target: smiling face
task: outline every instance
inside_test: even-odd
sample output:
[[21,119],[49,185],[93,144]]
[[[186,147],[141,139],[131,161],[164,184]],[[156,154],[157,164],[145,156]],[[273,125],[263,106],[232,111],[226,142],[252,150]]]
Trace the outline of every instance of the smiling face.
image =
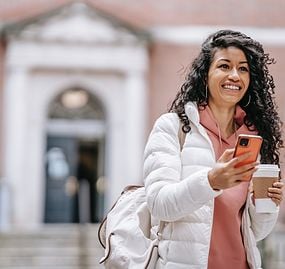
[[250,71],[248,63],[245,55],[243,51],[235,47],[227,47],[229,48],[218,49],[215,53],[211,64],[208,73],[209,105],[232,107],[236,105],[242,98],[246,92],[248,88],[250,81]]

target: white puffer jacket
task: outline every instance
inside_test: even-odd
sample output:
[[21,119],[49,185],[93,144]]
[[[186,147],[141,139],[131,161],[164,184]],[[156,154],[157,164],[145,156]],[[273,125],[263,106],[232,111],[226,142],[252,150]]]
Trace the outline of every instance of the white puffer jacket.
[[[155,268],[160,269],[207,269],[212,224],[213,220],[214,200],[223,191],[214,191],[209,184],[207,174],[215,162],[215,156],[212,144],[205,130],[199,123],[199,114],[195,103],[189,103],[184,107],[191,123],[191,132],[187,134],[182,152],[180,152],[180,146],[178,137],[179,121],[177,114],[169,113],[162,115],[156,122],[150,135],[145,149],[144,176],[149,209],[154,217],[167,222],[164,228],[159,246],[159,252],[160,258]],[[255,242],[262,239],[270,233],[277,219],[278,212],[270,214],[256,214],[249,193],[242,219],[242,229],[247,257],[250,268],[255,269],[260,268],[261,264],[260,255]]]

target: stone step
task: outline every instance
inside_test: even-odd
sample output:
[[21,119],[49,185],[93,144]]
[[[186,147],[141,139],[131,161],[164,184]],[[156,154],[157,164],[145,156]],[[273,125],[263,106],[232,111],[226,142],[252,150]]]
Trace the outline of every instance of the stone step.
[[57,247],[49,248],[39,248],[36,246],[34,247],[22,247],[4,248],[0,248],[0,257],[15,257],[19,256],[24,257],[38,256],[36,257],[43,256],[53,256],[57,257],[66,256],[75,256],[73,255],[82,256],[88,256],[101,252],[101,248],[100,247],[92,248],[81,248],[77,246],[71,247],[61,248]]
[[[16,265],[12,264],[0,265],[1,266],[0,268],[3,269],[65,269],[63,268],[70,269],[104,269],[104,266],[96,263],[97,264],[81,265],[55,265],[57,264],[48,265],[30,264],[21,264],[23,263]],[[281,267],[276,267],[273,269],[284,269]]]
[[99,260],[103,255],[103,250],[99,243],[97,236],[98,225],[45,225],[39,229],[31,231],[17,231],[15,230],[3,233],[0,233],[0,268],[7,269],[57,269],[101,269],[104,267],[99,264]]
[[62,257],[47,256],[41,257],[36,256],[32,257],[0,257],[0,268],[4,268],[7,266],[62,266],[92,266],[99,263],[98,262],[98,261],[94,254],[92,257],[88,256],[80,257],[76,256]]
[[104,266],[100,265],[84,266],[85,265],[77,266],[59,266],[55,265],[49,266],[44,266],[34,265],[36,266],[31,265],[25,266],[27,265],[12,266],[14,265],[8,265],[4,267],[0,267],[2,269],[104,269]]
[[84,246],[92,248],[100,247],[99,243],[97,238],[90,238],[86,239],[78,238],[73,239],[67,238],[66,239],[62,238],[28,238],[30,237],[22,238],[16,238],[2,237],[0,234],[0,249],[5,248],[12,248],[16,246],[19,247],[34,247],[35,245],[40,248],[62,247],[75,246],[84,244]]
[[83,240],[91,246],[95,246],[98,245],[97,231],[98,225],[91,228],[89,227],[78,227],[80,228],[72,227],[52,227],[48,226],[45,228],[38,229],[34,231],[16,231],[4,232],[0,233],[0,246],[9,246],[9,244],[13,245],[13,246],[21,244],[33,245],[37,242],[41,242],[43,246],[53,244],[60,246],[60,245],[73,244],[79,242]]

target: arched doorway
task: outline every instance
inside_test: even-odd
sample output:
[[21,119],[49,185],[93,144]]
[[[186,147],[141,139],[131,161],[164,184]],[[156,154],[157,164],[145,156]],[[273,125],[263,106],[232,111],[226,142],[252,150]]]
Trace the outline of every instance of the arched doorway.
[[49,107],[48,116],[46,143],[46,191],[44,221],[46,223],[82,223],[89,222],[94,223],[101,220],[104,208],[104,192],[102,185],[104,172],[105,132],[105,114],[103,106],[94,96],[84,89],[80,87],[74,87],[66,90],[54,98]]

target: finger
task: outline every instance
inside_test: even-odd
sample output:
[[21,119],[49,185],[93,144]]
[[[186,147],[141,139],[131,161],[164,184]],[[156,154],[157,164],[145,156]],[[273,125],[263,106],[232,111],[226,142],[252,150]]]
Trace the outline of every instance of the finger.
[[226,149],[223,154],[230,155],[232,155],[234,153],[235,149],[233,148],[229,148],[231,149]]
[[234,182],[232,187],[234,187],[242,183],[244,181],[240,180],[238,180]]
[[277,200],[281,202],[283,198],[282,194],[277,193],[273,193],[272,192],[268,193],[268,198],[269,196],[272,200],[273,199]]
[[283,198],[281,195],[272,194],[268,194],[268,195],[271,199],[271,200],[277,204],[278,205],[282,202]]
[[259,164],[258,162],[254,162],[254,163],[247,164],[242,166],[235,169],[235,173],[238,174],[239,174],[243,173],[247,171],[251,171],[253,174],[257,169],[257,165]]
[[226,149],[223,153],[219,159],[219,161],[224,161],[222,160],[226,161],[229,161],[233,158],[234,150],[235,149]]
[[240,180],[240,178],[236,178],[238,179],[233,180],[229,185],[230,188],[234,187],[238,185],[244,181]]
[[271,200],[277,205],[275,206],[279,206],[281,204],[282,200],[274,199],[276,198],[271,198]]
[[284,187],[284,183],[279,181],[273,183],[273,187],[282,189]]
[[282,190],[280,188],[270,187],[268,189],[269,194],[270,193],[275,193],[281,195],[282,194]]
[[233,176],[233,179],[236,181],[245,182],[243,181],[248,181],[250,180],[252,175],[256,170],[256,168],[252,168],[251,170],[246,171],[242,173],[236,174]]
[[247,159],[251,156],[252,153],[250,152],[246,152],[248,153],[245,153],[232,159],[229,163],[234,166],[240,162],[241,162]]
[[257,167],[252,167],[246,170],[236,169],[235,174],[234,172],[234,176],[235,176],[241,180],[245,180],[249,181],[250,177],[251,178],[255,171],[257,171]]
[[271,197],[277,198],[278,199],[282,199],[282,193],[272,192],[268,192],[268,196]]

